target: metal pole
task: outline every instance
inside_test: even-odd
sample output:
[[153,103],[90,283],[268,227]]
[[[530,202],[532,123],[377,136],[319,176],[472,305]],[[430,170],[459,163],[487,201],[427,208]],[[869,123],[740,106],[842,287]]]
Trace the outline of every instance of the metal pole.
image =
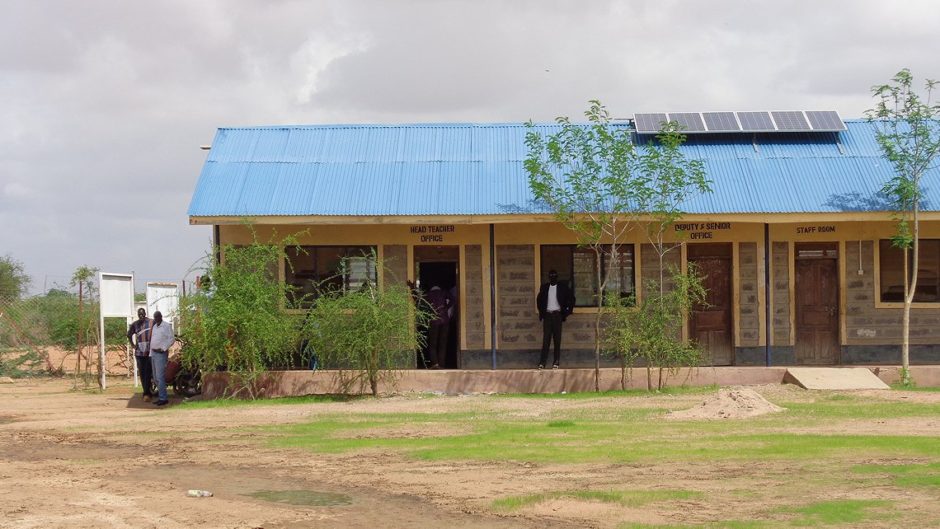
[[99,314],[99,364],[98,368],[99,372],[99,386],[101,390],[106,390],[105,365],[105,336],[104,317]]
[[[135,388],[139,386],[139,377],[138,368],[136,360],[136,354],[133,347],[132,348],[128,342],[127,348],[129,361],[130,361],[134,386]],[[133,322],[135,320],[129,316],[127,319],[128,329]]]
[[[131,276],[130,283],[130,294],[129,305],[130,315],[127,316],[128,328],[134,320],[134,315],[136,314],[135,307],[136,303],[135,299],[136,291],[136,280],[135,273],[133,270],[130,275]],[[128,343],[127,349],[128,357],[132,366],[131,369],[135,388],[139,386],[139,378],[138,369],[135,352]]]
[[83,281],[80,280],[78,284],[79,288],[78,299],[77,337],[76,338],[76,351],[77,355],[75,372],[78,377],[81,373],[80,363],[82,354],[82,317],[83,295]]
[[495,251],[495,225],[491,223],[489,227],[490,261],[490,293],[491,299],[490,314],[492,369],[495,370],[497,366],[497,330],[496,325],[497,321],[496,314],[497,309],[495,280],[496,276],[495,268],[496,264]]
[[771,267],[770,248],[769,223],[764,223],[764,270],[765,292],[764,298],[765,304],[765,361],[767,368],[772,365],[771,349],[770,345],[771,337],[771,319],[770,294],[771,290],[770,279],[770,265]]

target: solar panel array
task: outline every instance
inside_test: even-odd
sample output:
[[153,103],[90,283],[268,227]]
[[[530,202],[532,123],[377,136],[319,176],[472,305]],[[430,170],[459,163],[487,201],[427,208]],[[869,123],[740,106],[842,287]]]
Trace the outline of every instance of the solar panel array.
[[655,134],[660,132],[665,122],[674,121],[678,123],[682,132],[686,134],[719,133],[796,132],[837,132],[848,130],[836,111],[764,111],[726,112],[643,113],[634,115],[634,122],[637,132],[641,134]]

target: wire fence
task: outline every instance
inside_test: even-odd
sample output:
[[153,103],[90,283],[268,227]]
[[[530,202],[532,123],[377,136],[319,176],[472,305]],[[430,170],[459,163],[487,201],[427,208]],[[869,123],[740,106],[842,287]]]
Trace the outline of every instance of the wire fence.
[[[45,295],[15,300],[0,299],[0,376],[23,376],[33,374],[65,375],[70,374],[98,374],[100,338],[97,302],[93,299],[79,302],[77,294],[59,290]],[[126,337],[126,321],[122,319],[107,319],[105,325],[105,371],[111,375],[126,375],[131,373],[133,358],[128,355]]]

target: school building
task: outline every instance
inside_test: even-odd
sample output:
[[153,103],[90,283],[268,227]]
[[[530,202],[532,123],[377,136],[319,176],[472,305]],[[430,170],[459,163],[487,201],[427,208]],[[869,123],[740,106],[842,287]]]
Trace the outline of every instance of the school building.
[[[191,224],[213,226],[215,242],[222,245],[250,243],[249,219],[260,239],[298,233],[303,252],[288,249],[289,266],[281,262],[278,276],[304,293],[314,293],[313,285],[329,278],[339,288],[354,288],[368,279],[381,283],[413,281],[457,290],[457,308],[448,367],[470,369],[535,367],[543,338],[534,298],[549,269],[555,269],[575,292],[577,308],[564,325],[562,367],[593,366],[593,320],[597,291],[594,256],[532,196],[524,169],[526,125],[518,124],[431,124],[395,125],[299,125],[218,129],[187,212]],[[691,129],[683,149],[688,157],[702,160],[714,192],[692,198],[668,237],[683,244],[666,258],[674,266],[696,263],[706,277],[709,304],[692,311],[681,335],[705,345],[711,366],[898,364],[899,360],[905,258],[889,241],[896,228],[880,190],[893,171],[877,145],[875,124],[862,120],[818,122],[834,113],[789,112],[732,114],[726,131],[710,127],[720,116],[699,115],[703,125],[683,114]],[[940,364],[940,170],[934,168],[926,175],[918,290],[911,322],[911,364]],[[621,292],[632,292],[659,275],[659,263],[640,226],[619,249],[626,254],[614,274]],[[653,140],[647,123],[639,116],[612,126],[628,128],[638,144]],[[545,135],[561,130],[556,124],[535,124],[534,130]],[[766,123],[748,126],[744,118],[761,118]],[[386,266],[376,267],[370,256],[373,252]],[[345,257],[350,265],[341,271],[338,264]]]

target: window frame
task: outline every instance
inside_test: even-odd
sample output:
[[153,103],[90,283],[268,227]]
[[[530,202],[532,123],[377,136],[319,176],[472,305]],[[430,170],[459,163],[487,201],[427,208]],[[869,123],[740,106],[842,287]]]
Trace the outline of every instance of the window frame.
[[[367,262],[371,262],[371,275],[368,269],[366,273],[367,279],[377,284],[379,279],[378,262],[378,245],[330,245],[302,244],[285,248],[284,271],[284,281],[288,289],[300,288],[303,292],[301,284],[289,281],[296,273],[289,261],[292,257],[296,258],[298,254],[291,255],[293,249],[299,247],[310,257],[313,265],[313,276],[317,278],[321,277],[318,267],[319,263],[319,249],[342,249],[340,260],[352,257],[367,257]],[[300,311],[309,310],[321,293],[316,291],[302,294],[304,296],[311,296],[303,303],[298,303],[289,290],[285,302],[285,309]],[[350,284],[350,274],[347,270],[347,274],[342,274],[342,291],[346,292],[353,288]],[[340,275],[338,269],[330,270],[333,276]],[[311,281],[307,279],[303,281]]]
[[[877,308],[896,308],[904,306],[903,293],[900,300],[894,300],[884,301],[884,283],[883,278],[885,253],[882,248],[883,243],[887,245],[886,247],[895,251],[903,258],[902,250],[892,247],[890,239],[880,239],[874,240],[874,260],[878,270],[874,275],[874,294]],[[940,304],[940,258],[938,258],[935,273],[936,278],[934,284],[937,290],[936,299],[930,301],[918,300],[916,296],[912,304],[914,308],[937,308]],[[920,243],[928,242],[939,245],[936,252],[940,255],[940,238],[919,238]],[[912,272],[914,264],[912,259],[908,260],[909,274]],[[920,288],[923,277],[919,273],[918,285]],[[906,293],[906,284],[903,289]],[[925,255],[921,252],[920,257]]]
[[[575,281],[575,254],[580,251],[591,255],[592,263],[591,271],[592,277],[596,277],[593,267],[596,262],[596,255],[593,248],[576,244],[540,244],[538,250],[539,264],[537,284],[540,286],[546,281],[545,276],[547,272],[543,251],[547,248],[567,248],[571,249],[569,260],[570,273],[566,279],[573,294],[578,291]],[[619,254],[627,247],[631,256],[631,290],[628,295],[637,296],[637,243],[622,243],[617,245]],[[574,309],[578,312],[597,308],[596,300],[597,292],[593,287],[589,305],[584,303],[581,298],[575,294],[575,305]],[[605,274],[608,266],[608,261],[605,257],[602,261],[602,274]],[[605,256],[609,254],[610,243],[603,245]],[[563,272],[559,269],[559,275]]]

